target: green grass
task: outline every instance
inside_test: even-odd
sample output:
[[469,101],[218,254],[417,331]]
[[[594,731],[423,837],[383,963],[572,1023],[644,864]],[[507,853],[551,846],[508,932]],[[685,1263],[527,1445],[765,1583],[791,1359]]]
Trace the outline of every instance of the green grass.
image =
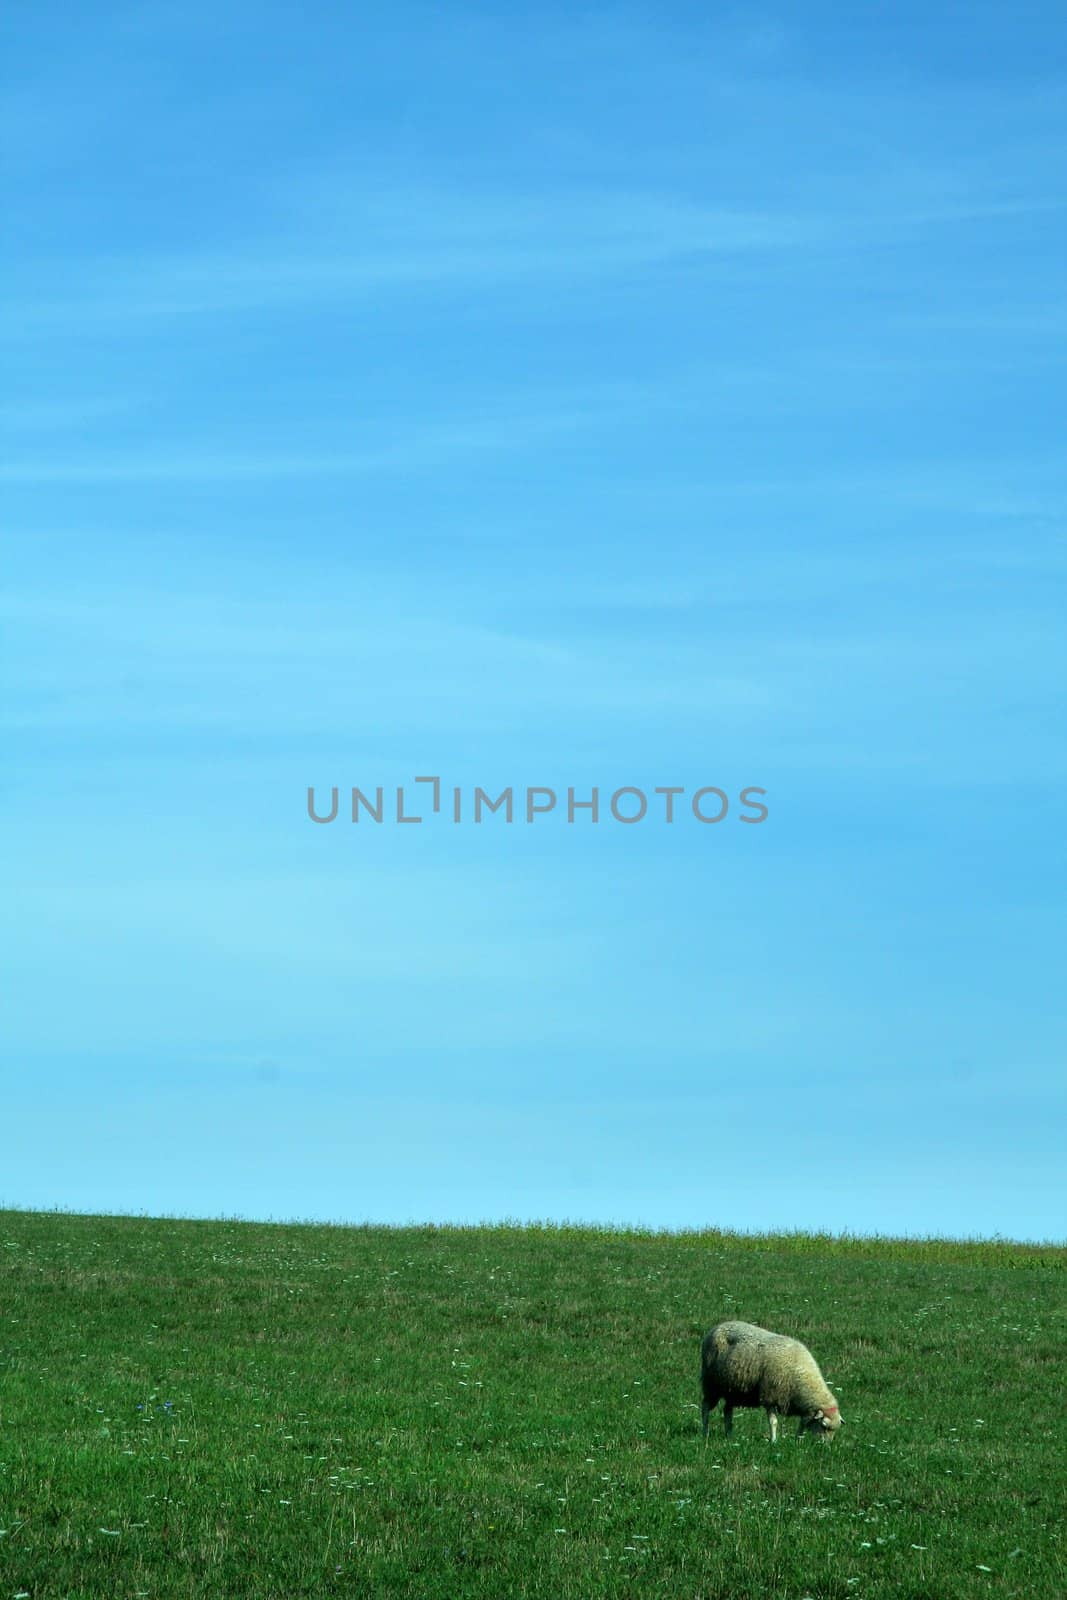
[[[1061,1594],[1064,1550],[1056,1527],[1064,1484],[1064,1250],[999,1243],[645,1234],[562,1228],[380,1229],[0,1213],[0,1600],[10,1597],[329,1596],[460,1597],[838,1597],[858,1600]],[[716,1416],[707,1450],[699,1430],[699,1339],[709,1324],[730,1314],[795,1334],[809,1344],[840,1401],[845,1424],[832,1446],[787,1436],[772,1450],[761,1412],[739,1412],[729,1445]]]

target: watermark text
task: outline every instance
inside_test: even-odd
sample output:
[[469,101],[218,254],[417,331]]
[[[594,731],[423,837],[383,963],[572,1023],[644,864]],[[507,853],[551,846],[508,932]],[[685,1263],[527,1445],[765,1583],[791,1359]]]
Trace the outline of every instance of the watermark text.
[[563,791],[547,785],[509,786],[495,794],[483,787],[444,786],[439,775],[415,776],[408,792],[407,786],[331,787],[327,796],[309,785],[306,792],[307,817],[315,824],[326,825],[344,818],[356,824],[418,825],[436,816],[454,823],[532,824],[551,815],[569,825],[598,825],[602,822],[630,826],[650,822],[716,825],[730,818],[755,826],[768,820],[767,789],[749,784],[732,794],[720,786],[705,785],[688,793],[684,785],[664,785],[645,789],[635,785],[622,785],[609,792],[596,786],[580,790],[570,785]]

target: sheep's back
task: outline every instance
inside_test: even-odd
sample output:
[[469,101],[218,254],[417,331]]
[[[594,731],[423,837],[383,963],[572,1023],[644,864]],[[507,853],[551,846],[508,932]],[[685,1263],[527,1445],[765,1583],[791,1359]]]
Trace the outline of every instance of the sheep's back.
[[727,1320],[715,1326],[706,1336],[703,1345],[703,1360],[705,1369],[728,1399],[747,1399],[760,1400],[770,1349],[779,1337],[753,1324]]

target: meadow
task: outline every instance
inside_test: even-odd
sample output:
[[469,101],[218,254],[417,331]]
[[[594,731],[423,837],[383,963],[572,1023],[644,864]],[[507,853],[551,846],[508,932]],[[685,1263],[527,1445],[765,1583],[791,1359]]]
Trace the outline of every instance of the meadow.
[[[1065,1250],[1052,1246],[703,1233],[664,1235],[568,1228],[391,1229],[164,1220],[0,1211],[0,1598],[393,1596],[398,1597],[718,1597],[805,1600],[903,1600],[1063,1595]],[[707,1326],[730,1315],[793,1333],[810,1345],[840,1402],[845,1425],[832,1445],[786,1436],[772,1449],[762,1412],[739,1412],[729,1444],[717,1413],[705,1448],[699,1425],[699,1341]]]

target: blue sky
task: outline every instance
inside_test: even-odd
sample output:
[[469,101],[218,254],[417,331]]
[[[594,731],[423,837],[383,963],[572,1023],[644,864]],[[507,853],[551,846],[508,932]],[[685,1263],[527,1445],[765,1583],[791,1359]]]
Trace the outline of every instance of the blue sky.
[[[8,248],[2,309],[5,696],[8,1010],[2,1203],[40,1207],[389,1221],[560,1218],[636,1223],[1061,1236],[1064,1105],[1064,296],[1067,30],[1059,7],[748,9],[206,6],[20,7],[5,23]],[[763,826],[600,822],[312,826],[305,789],[403,784],[421,772],[463,788],[766,787],[771,815]]]

